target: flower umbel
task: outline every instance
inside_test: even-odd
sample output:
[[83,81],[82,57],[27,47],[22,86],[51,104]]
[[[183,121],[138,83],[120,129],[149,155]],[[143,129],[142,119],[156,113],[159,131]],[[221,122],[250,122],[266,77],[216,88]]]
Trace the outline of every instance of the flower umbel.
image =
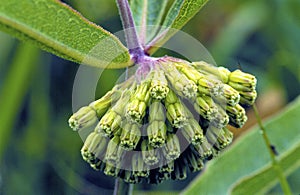
[[158,183],[168,179],[176,179],[181,180],[187,177],[188,172],[200,171],[203,167],[205,162],[213,158],[232,142],[233,134],[228,130],[227,124],[240,129],[247,120],[246,112],[243,106],[248,106],[253,104],[257,96],[256,89],[256,78],[252,75],[238,70],[231,72],[223,67],[216,67],[205,62],[189,62],[171,57],[155,58],[148,57],[146,67],[142,68],[144,62],[139,62],[140,69],[135,73],[144,75],[135,75],[117,85],[103,97],[80,109],[69,118],[69,126],[75,131],[89,127],[98,122],[94,131],[90,133],[86,139],[81,151],[82,157],[96,170],[102,171],[107,175],[121,178],[128,183],[137,183],[141,182]]

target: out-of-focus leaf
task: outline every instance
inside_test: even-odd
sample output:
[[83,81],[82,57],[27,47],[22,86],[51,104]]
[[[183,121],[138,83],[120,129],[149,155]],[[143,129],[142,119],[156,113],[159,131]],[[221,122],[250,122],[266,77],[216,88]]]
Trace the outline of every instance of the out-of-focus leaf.
[[163,14],[164,14],[165,10],[168,0],[161,0],[159,3],[155,0],[131,0],[130,5],[132,10],[135,23],[139,36],[142,40],[140,41],[144,44],[149,41],[150,41],[159,28]]
[[264,24],[264,21],[268,15],[266,6],[263,1],[251,1],[243,4],[231,17],[232,18],[224,27],[215,40],[211,47],[211,51],[217,62],[223,62],[234,52],[239,48],[242,42],[246,40],[248,36],[256,30],[262,25]]
[[[264,194],[273,187],[276,183],[278,179],[277,178],[276,172],[272,166],[270,165],[269,165],[256,173],[243,179],[234,185],[232,189],[232,194],[236,194],[236,195],[249,193],[247,194],[258,194],[256,193]],[[286,175],[288,175],[300,167],[300,141],[299,143],[295,145],[289,150],[284,153],[281,158],[279,162],[283,170],[285,170]]]
[[22,100],[28,88],[29,83],[31,79],[30,79],[34,71],[37,64],[36,61],[38,54],[39,53],[37,49],[29,45],[20,45],[15,56],[9,71],[4,80],[4,83],[1,89],[0,94],[1,99],[0,104],[1,111],[0,114],[1,123],[0,121],[0,160],[6,146],[6,145],[9,140],[14,121],[19,111]]
[[146,49],[148,53],[152,54],[153,53],[163,44],[169,39],[191,19],[208,1],[209,0],[175,0],[168,13],[162,25],[163,27],[155,38],[148,44]]
[[[209,163],[205,171],[197,178],[184,190],[183,194],[220,194],[229,193],[231,186],[238,181],[246,176],[255,172],[270,164],[270,158],[266,147],[264,143],[258,127],[255,128],[235,142],[228,150],[223,152],[218,158]],[[300,130],[299,126],[300,104],[300,96],[282,112],[280,114],[265,122],[265,126],[267,130],[267,133],[272,143],[276,148],[279,154],[283,154],[286,151],[292,148],[295,144],[299,144],[299,140]]]
[[[0,29],[22,40],[31,42],[45,50],[61,57],[80,63],[84,62],[86,64],[93,66],[104,68],[120,68],[129,66],[131,63],[129,52],[116,37],[107,31],[83,18],[81,15],[71,8],[57,0],[12,0],[8,1],[4,0],[0,0]],[[97,44],[97,51],[91,51]]]

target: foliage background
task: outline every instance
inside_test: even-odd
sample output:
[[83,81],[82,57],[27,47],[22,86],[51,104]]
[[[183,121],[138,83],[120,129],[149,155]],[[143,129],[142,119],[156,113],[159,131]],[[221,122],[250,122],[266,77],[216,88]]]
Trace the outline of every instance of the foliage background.
[[[82,141],[78,134],[71,131],[67,124],[68,118],[72,112],[72,86],[78,65],[22,44],[8,35],[0,32],[0,131],[8,131],[8,138],[0,146],[4,152],[0,158],[0,194],[104,194],[111,193],[114,185],[114,179],[93,170],[81,159],[80,152]],[[242,1],[234,0],[214,1],[212,0],[182,30],[193,36],[206,46],[219,65],[223,65],[233,70],[240,67],[245,71],[256,75],[258,79],[258,107],[262,115],[266,117],[280,111],[300,94],[300,60],[299,56],[300,46],[300,2],[296,0],[246,0]],[[110,0],[89,0],[81,1],[70,0],[66,2],[79,11],[84,16],[112,32],[121,31],[121,25],[115,2]],[[177,191],[184,189],[197,174],[192,174],[187,180],[178,182],[171,181],[158,185],[149,185],[143,184],[136,187],[140,190]],[[100,78],[98,85],[97,98],[102,95],[111,88],[114,82],[124,70],[107,70]],[[233,130],[237,137],[242,135],[256,122],[252,112],[249,108],[249,120],[244,128],[240,130]],[[289,180],[295,192],[300,192],[299,186],[300,170],[292,174]],[[277,186],[268,193],[276,194],[280,192]],[[7,109],[9,100],[13,101],[12,109]],[[19,55],[22,49],[28,51],[27,55]],[[13,69],[13,65],[20,63],[20,67]],[[33,60],[27,57],[33,55]],[[29,72],[23,77],[24,72]],[[299,132],[299,128],[294,132]],[[2,124],[11,124],[6,126]]]

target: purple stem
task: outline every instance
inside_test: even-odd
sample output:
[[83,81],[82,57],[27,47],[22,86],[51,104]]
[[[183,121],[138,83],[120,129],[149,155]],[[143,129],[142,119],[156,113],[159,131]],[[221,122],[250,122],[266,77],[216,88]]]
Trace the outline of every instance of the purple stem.
[[132,14],[128,1],[129,0],[117,0],[118,10],[119,8],[120,16],[122,21],[124,32],[125,30],[125,36],[128,49],[129,47],[129,52],[132,56],[133,61],[138,62],[145,54],[138,37],[137,33]]

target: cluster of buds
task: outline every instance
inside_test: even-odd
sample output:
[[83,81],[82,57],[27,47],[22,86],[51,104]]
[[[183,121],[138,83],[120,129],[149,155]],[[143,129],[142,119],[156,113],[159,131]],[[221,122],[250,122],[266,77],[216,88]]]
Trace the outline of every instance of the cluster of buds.
[[117,85],[103,97],[80,109],[70,117],[69,124],[72,129],[77,131],[94,125],[94,130],[87,137],[81,151],[84,160],[88,162],[94,169],[103,171],[107,175],[121,178],[130,183],[146,182],[151,183],[159,183],[167,179],[185,179],[188,172],[200,171],[203,167],[205,162],[211,159],[232,142],[233,135],[227,128],[227,124],[239,128],[243,126],[247,119],[244,107],[253,104],[256,98],[256,78],[252,75],[238,70],[231,72],[223,67],[217,67],[204,62],[196,62],[192,63],[174,58],[166,57],[153,60],[146,73],[142,78],[135,74],[122,83]]

